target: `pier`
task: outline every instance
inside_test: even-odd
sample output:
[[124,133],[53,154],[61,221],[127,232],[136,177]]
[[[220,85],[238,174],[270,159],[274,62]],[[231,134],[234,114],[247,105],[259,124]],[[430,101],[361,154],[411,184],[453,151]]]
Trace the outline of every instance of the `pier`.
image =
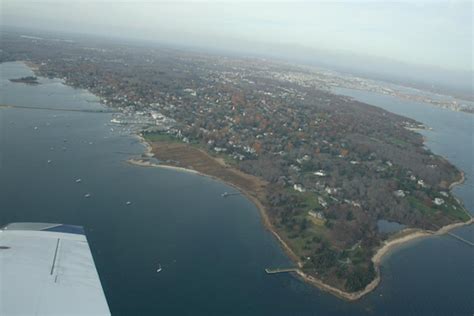
[[469,246],[474,247],[474,243],[463,238],[453,233],[449,232],[447,232],[447,234],[456,239],[467,244],[467,245],[471,245]]
[[268,274],[286,273],[293,272],[295,272],[299,269],[292,267],[287,267],[285,268],[265,268],[265,272]]
[[[474,243],[459,236],[449,231],[445,233],[446,234],[468,245],[472,247],[474,247]],[[440,229],[438,225],[432,224],[433,227],[436,227],[436,229]]]

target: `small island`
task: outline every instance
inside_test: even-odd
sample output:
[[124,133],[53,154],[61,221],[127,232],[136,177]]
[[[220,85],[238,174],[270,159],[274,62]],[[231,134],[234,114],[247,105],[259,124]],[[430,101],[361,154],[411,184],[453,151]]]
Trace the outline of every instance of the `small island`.
[[30,85],[37,85],[39,84],[38,79],[36,76],[27,76],[23,77],[15,79],[10,79],[11,82],[18,83],[22,83]]

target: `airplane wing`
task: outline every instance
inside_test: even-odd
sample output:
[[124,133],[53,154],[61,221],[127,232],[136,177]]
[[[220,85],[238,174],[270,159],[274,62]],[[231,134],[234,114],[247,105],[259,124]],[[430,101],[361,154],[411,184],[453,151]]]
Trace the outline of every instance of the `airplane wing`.
[[79,226],[42,223],[12,223],[0,229],[0,315],[111,315],[108,306],[83,228]]

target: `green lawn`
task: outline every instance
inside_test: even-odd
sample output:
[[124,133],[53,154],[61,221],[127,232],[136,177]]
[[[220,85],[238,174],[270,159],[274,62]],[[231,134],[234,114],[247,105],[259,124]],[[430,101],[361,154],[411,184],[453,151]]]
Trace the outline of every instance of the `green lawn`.
[[433,214],[438,211],[442,211],[447,216],[455,220],[465,221],[469,220],[469,216],[460,205],[459,205],[454,208],[455,202],[453,199],[449,199],[446,203],[440,206],[433,207],[429,207],[419,200],[412,196],[408,196],[408,200],[411,206],[421,211],[424,215],[429,216]]
[[144,133],[143,136],[147,141],[152,141],[150,142],[157,141],[176,142],[182,142],[177,138],[168,134],[158,132],[154,132],[152,133]]

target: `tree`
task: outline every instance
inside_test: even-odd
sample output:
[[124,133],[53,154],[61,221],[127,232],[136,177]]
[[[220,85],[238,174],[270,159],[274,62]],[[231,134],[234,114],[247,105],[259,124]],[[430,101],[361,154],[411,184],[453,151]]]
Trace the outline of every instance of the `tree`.
[[346,289],[353,292],[362,290],[374,279],[375,275],[375,271],[372,263],[370,263],[368,267],[360,266],[356,266],[349,274],[345,285]]
[[346,220],[351,221],[354,219],[353,213],[352,210],[349,210],[346,215]]

